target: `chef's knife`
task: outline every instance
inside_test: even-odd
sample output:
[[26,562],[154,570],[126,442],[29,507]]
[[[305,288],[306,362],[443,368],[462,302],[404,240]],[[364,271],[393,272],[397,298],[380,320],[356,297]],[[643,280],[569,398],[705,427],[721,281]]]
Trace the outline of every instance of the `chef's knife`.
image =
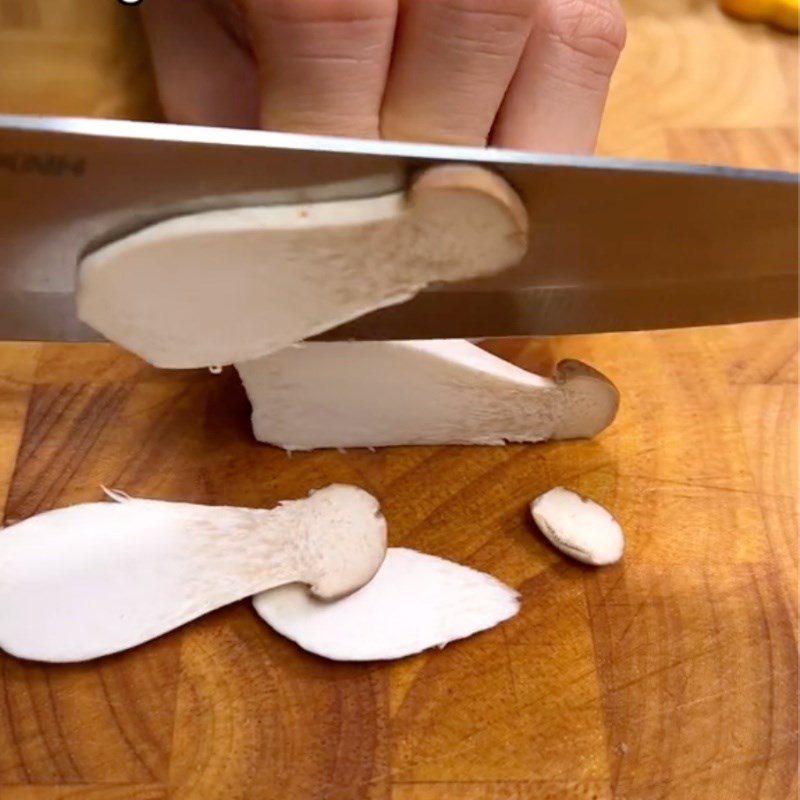
[[682,327],[792,317],[798,314],[798,175],[786,173],[546,155],[509,151],[369,141],[145,123],[58,118],[0,116],[0,339],[86,341],[101,338],[75,318],[76,264],[81,253],[157,220],[207,209],[370,196],[402,188],[414,170],[441,162],[470,162],[491,166],[507,178],[527,205],[531,226],[531,248],[522,263],[499,276],[468,284],[433,287],[402,305],[380,310],[325,334],[324,339],[378,339],[542,335]]

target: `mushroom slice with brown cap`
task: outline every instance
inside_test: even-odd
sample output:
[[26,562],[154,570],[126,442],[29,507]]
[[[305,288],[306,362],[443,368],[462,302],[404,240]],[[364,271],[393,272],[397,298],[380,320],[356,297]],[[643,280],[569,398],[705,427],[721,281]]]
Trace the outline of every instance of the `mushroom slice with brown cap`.
[[618,392],[604,376],[578,361],[561,361],[553,378],[546,378],[523,370],[463,340],[428,341],[321,343],[300,344],[259,360],[236,364],[252,405],[252,419],[255,438],[290,450],[344,447],[428,444],[496,444],[591,437],[612,423],[618,404]]
[[113,493],[116,503],[92,503],[46,512],[9,527],[0,534],[0,648],[22,658],[52,662],[72,662],[95,658],[136,646],[217,608],[280,584],[300,581],[320,597],[331,599],[351,592],[368,582],[381,564],[386,551],[386,524],[375,497],[354,486],[332,485],[300,500],[285,501],[271,510],[209,506],[129,498]]
[[205,367],[260,357],[379,308],[407,300],[431,282],[464,280],[492,274],[519,261],[527,250],[527,214],[518,197],[501,177],[478,166],[444,165],[421,172],[408,191],[362,199],[211,211],[163,221],[89,253],[80,265],[77,301],[80,318],[110,339],[160,367],[181,368]]
[[389,548],[384,561],[377,573],[363,588],[341,600],[326,602],[313,598],[303,585],[287,585],[258,595],[252,600],[256,611],[272,628],[308,651],[333,660],[350,661],[384,660],[404,657],[466,637],[490,628],[515,615],[520,607],[516,592],[491,576],[444,559],[403,548]]

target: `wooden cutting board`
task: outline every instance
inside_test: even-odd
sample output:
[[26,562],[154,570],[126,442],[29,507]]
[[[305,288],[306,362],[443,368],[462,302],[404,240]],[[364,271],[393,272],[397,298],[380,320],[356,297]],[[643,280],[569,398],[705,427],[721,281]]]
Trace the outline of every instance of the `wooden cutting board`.
[[[7,524],[46,509],[100,498],[100,482],[148,497],[262,507],[338,480],[363,486],[381,498],[394,544],[419,548],[489,572],[520,589],[521,615],[493,632],[391,665],[334,665],[305,654],[265,628],[243,602],[132,652],[85,665],[47,668],[0,656],[0,800],[326,799],[439,800],[791,798],[796,794],[797,715],[796,584],[797,325],[787,322],[690,331],[572,338],[554,341],[550,352],[537,343],[497,343],[491,348],[528,368],[551,356],[581,358],[607,373],[622,390],[622,410],[614,426],[597,441],[499,448],[413,448],[286,455],[250,439],[247,402],[233,375],[157,371],[109,346],[0,345],[0,504]],[[727,21],[711,3],[628,0],[629,43],[614,86],[600,143],[604,153],[796,169],[796,39]],[[109,0],[0,0],[0,111],[153,117],[157,112],[134,12]],[[615,511],[628,534],[624,564],[594,571],[565,561],[534,532],[524,511],[531,497],[559,483],[586,493]]]

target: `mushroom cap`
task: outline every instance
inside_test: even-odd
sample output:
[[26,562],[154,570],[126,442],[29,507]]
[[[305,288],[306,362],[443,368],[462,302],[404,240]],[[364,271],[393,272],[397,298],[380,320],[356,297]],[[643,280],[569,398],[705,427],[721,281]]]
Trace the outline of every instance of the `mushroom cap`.
[[566,358],[557,364],[554,380],[563,390],[565,401],[562,406],[561,415],[553,431],[552,439],[592,438],[612,423],[618,411],[620,398],[619,392],[612,382],[596,369],[582,362]]
[[324,599],[334,599],[350,593],[366,584],[377,572],[385,558],[387,538],[387,524],[376,497],[358,487],[334,484],[313,492],[303,503],[303,523],[305,532],[303,557],[307,559],[310,568],[305,579],[314,595]]

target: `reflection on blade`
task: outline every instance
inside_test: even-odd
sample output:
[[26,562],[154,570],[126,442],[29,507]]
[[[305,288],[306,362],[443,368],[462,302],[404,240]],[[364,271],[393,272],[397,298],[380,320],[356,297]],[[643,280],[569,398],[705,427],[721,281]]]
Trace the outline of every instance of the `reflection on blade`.
[[[798,317],[798,284],[796,274],[720,279],[614,283],[600,285],[473,290],[444,289],[424,292],[405,304],[379,310],[317,337],[324,340],[375,340],[433,338],[469,338],[515,336],[537,336],[688,327]],[[0,340],[96,341],[102,338],[75,318],[73,294],[66,293],[0,292]]]

